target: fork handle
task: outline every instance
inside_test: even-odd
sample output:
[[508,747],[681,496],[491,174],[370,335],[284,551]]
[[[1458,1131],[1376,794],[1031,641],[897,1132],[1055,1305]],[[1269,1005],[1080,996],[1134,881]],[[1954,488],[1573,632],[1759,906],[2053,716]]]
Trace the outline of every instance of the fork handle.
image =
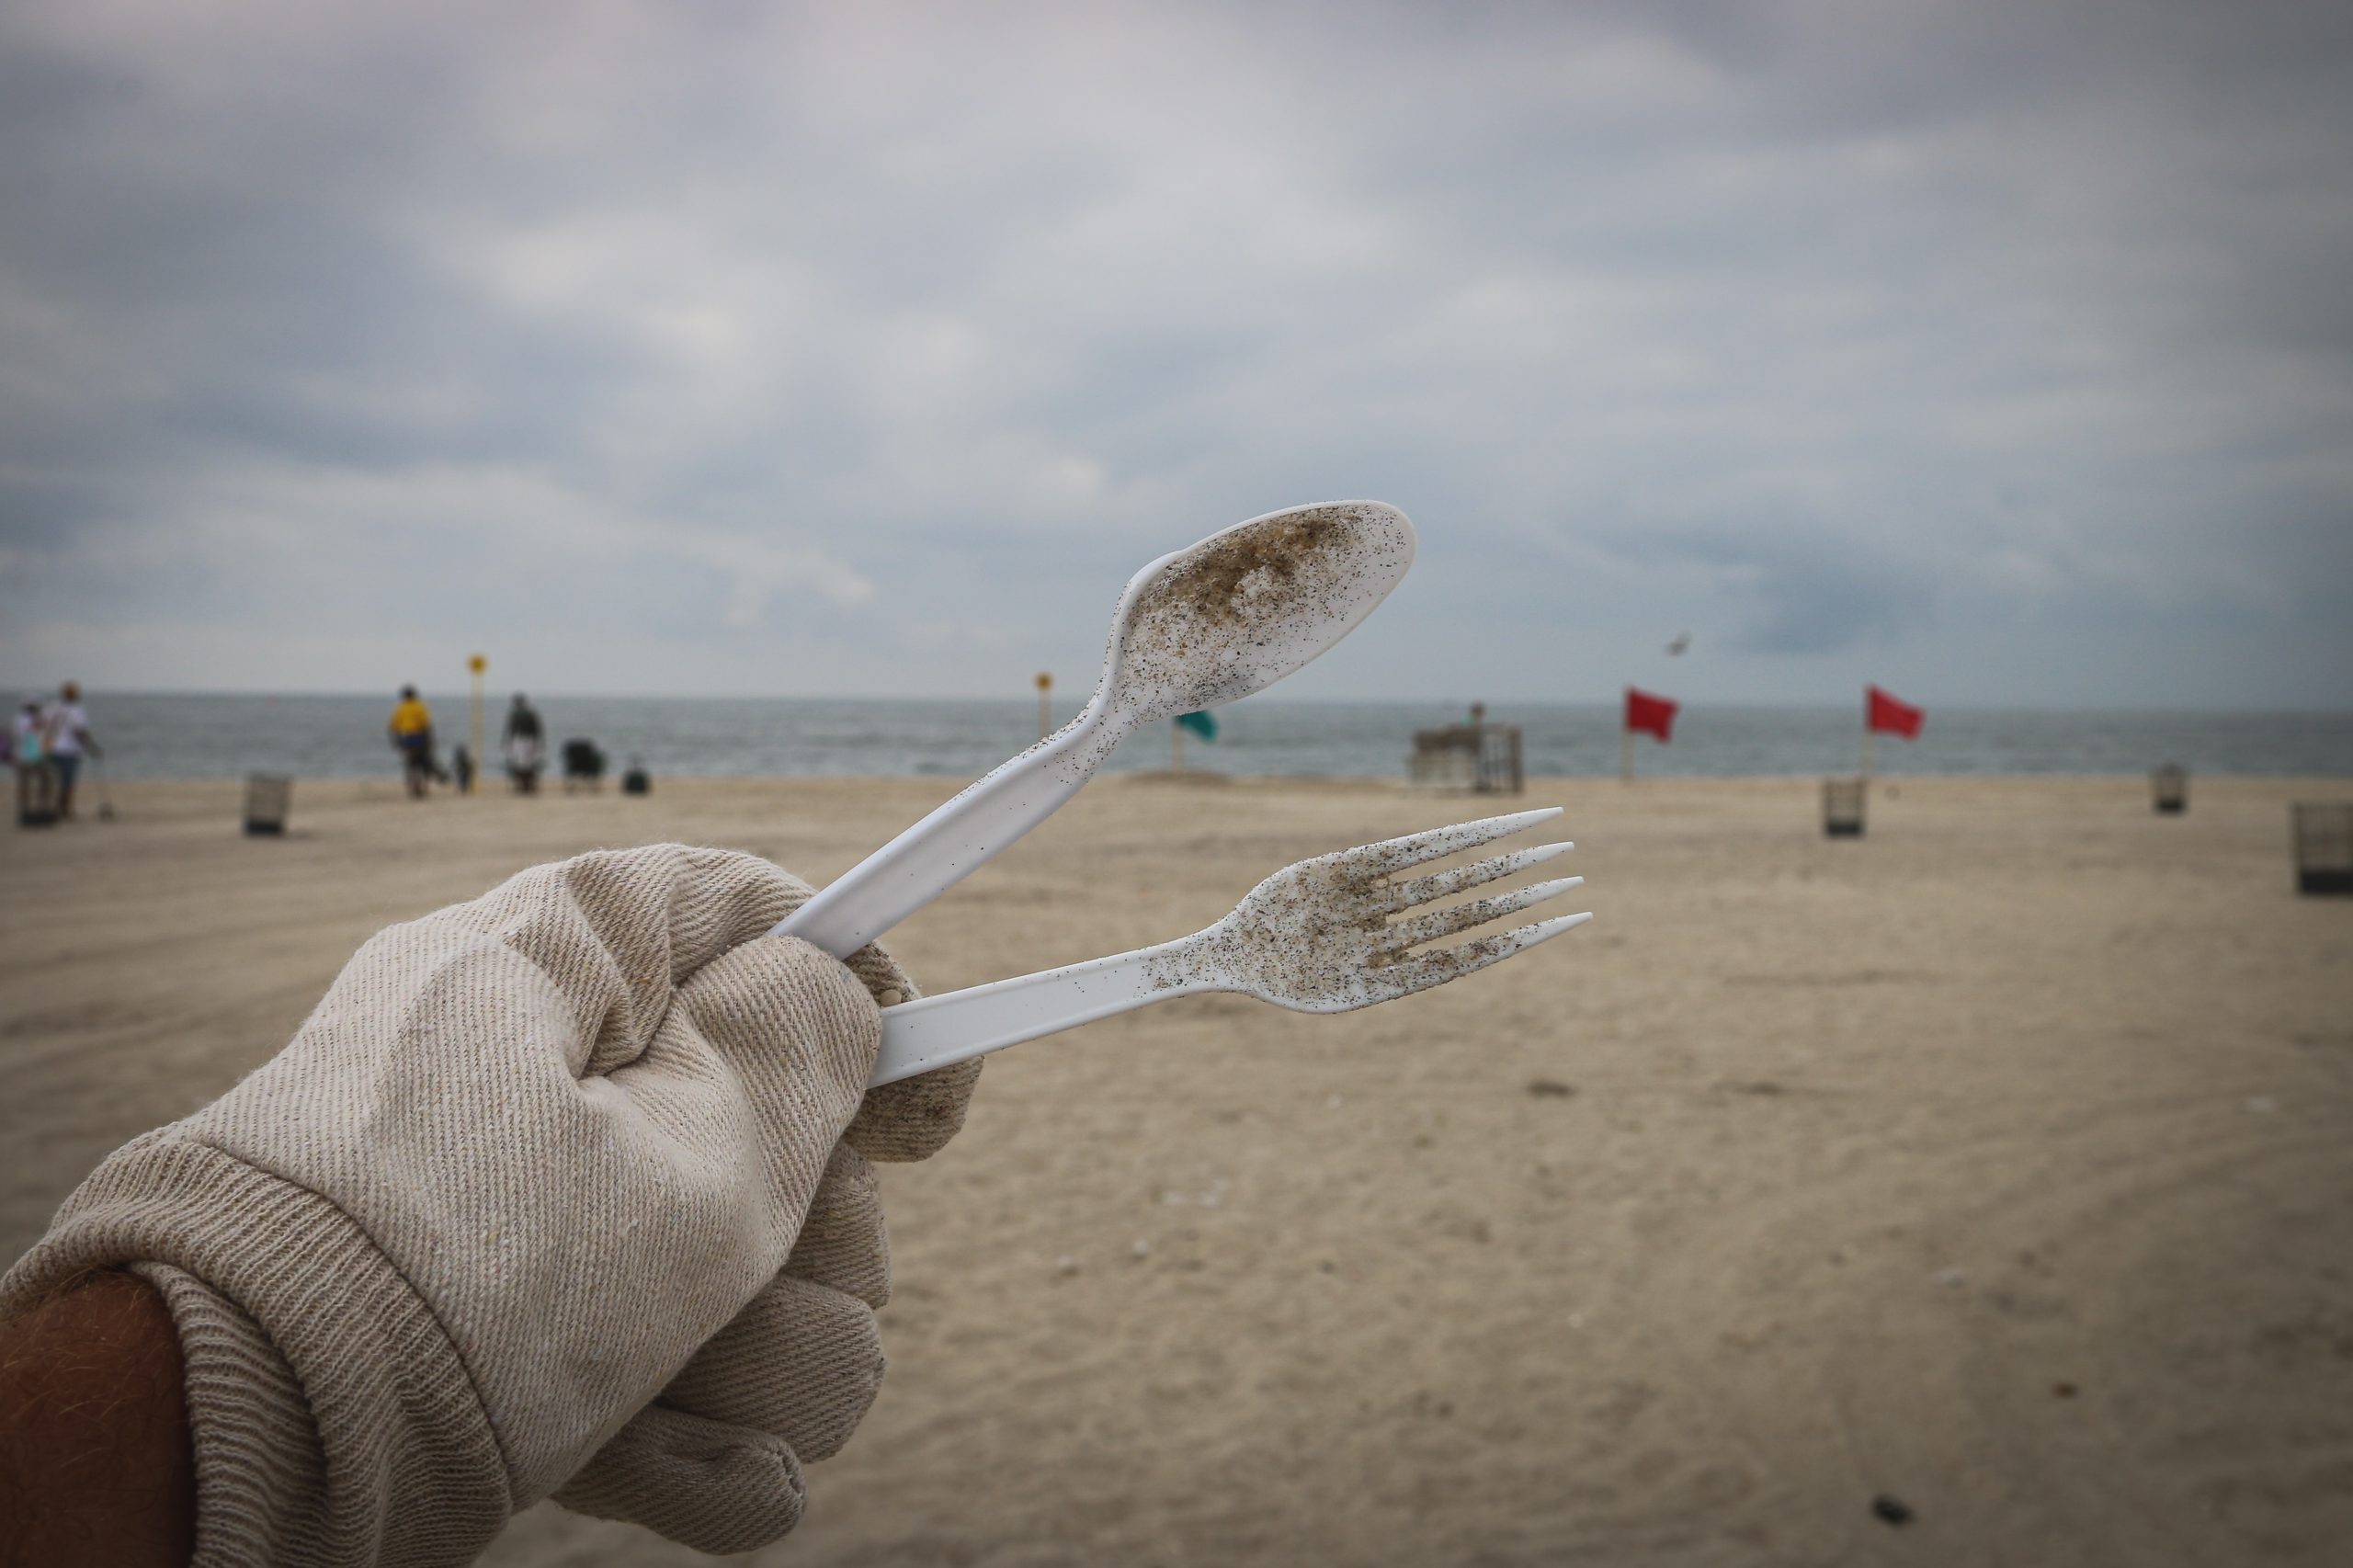
[[915,1000],[883,1009],[881,1050],[869,1085],[882,1085],[1174,996],[1218,988],[1213,983],[1195,982],[1173,985],[1151,978],[1150,960],[1182,950],[1189,938]]

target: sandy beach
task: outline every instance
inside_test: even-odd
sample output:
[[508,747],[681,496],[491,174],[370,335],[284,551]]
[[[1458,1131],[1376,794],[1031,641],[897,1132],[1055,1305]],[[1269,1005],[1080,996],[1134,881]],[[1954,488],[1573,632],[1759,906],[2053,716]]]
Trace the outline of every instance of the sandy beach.
[[[1596,924],[1499,970],[1364,1014],[1318,1019],[1229,998],[1187,999],[1017,1049],[991,1063],[964,1136],[931,1165],[885,1173],[899,1286],[883,1321],[891,1368],[880,1403],[845,1455],[813,1470],[807,1523],[760,1562],[801,1563],[2217,1563],[2339,1562],[2353,1518],[2353,902],[2294,894],[2285,803],[2352,794],[2346,782],[2198,778],[2186,818],[2153,816],[2141,779],[1910,779],[1879,793],[1862,842],[1822,838],[1813,781],[1539,781],[1520,804],[1563,804]],[[101,1153],[211,1097],[279,1046],[357,944],[384,923],[474,894],[522,866],[587,848],[674,838],[754,849],[822,883],[950,792],[949,781],[805,779],[659,783],[654,796],[402,801],[396,784],[299,784],[285,841],[242,839],[234,785],[118,786],[118,821],[0,836],[1,1254],[13,1258]],[[1290,860],[1492,809],[1380,783],[1183,782],[1106,779],[1018,847],[900,929],[892,943],[926,989],[943,990],[1181,935]],[[484,1561],[506,1567],[706,1562],[650,1535],[540,1506],[517,1520]],[[1900,1527],[1873,1517],[1881,1494],[1914,1511]]]

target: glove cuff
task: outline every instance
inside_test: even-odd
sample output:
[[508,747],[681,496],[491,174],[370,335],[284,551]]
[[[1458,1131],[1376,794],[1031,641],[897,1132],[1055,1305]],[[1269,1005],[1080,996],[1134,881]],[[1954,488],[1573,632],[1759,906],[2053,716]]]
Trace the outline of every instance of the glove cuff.
[[167,1264],[137,1263],[128,1269],[155,1288],[170,1311],[182,1350],[184,1387],[194,1452],[199,1528],[192,1568],[291,1560],[298,1541],[312,1534],[300,1522],[319,1513],[325,1491],[323,1456],[310,1410],[294,1373],[252,1319],[194,1276]]
[[131,1265],[165,1294],[180,1337],[197,1467],[199,1565],[255,1563],[442,1565],[470,1562],[501,1528],[513,1507],[505,1460],[460,1358],[430,1310],[347,1215],[318,1195],[167,1128],[118,1150],[69,1198],[46,1237],[0,1280],[0,1312],[27,1303],[91,1268]]

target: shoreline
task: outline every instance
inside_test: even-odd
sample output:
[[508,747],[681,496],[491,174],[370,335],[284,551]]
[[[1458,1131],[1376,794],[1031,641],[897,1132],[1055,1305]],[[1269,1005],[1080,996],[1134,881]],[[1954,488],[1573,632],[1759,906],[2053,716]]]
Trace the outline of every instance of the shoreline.
[[[1036,706],[1020,702],[658,701],[542,701],[551,766],[570,740],[586,740],[605,755],[609,778],[641,758],[656,778],[903,777],[969,782],[1029,744],[1040,730]],[[2353,774],[2353,716],[1992,711],[1935,707],[1918,741],[1881,744],[1875,770],[1887,778],[2135,776],[2172,762],[2200,777]],[[129,779],[233,779],[258,770],[306,778],[384,778],[397,768],[381,734],[389,708],[366,699],[140,699],[124,696],[92,710],[111,774]],[[1185,764],[1240,778],[1404,778],[1417,733],[1461,722],[1461,708],[1408,703],[1280,701],[1258,698],[1219,711],[1219,740],[1186,743]],[[1803,778],[1849,775],[1859,767],[1859,715],[1829,710],[1686,708],[1668,745],[1641,741],[1634,767],[1643,778]],[[1493,721],[1518,726],[1526,771],[1542,777],[1615,778],[1621,764],[1618,712],[1553,705],[1490,710]],[[499,704],[487,705],[482,746],[472,746],[470,709],[443,703],[434,711],[440,751],[467,743],[486,778],[501,774]],[[1166,725],[1131,738],[1106,766],[1109,775],[1161,770],[1172,754]],[[1067,722],[1075,705],[1055,704],[1051,721]]]

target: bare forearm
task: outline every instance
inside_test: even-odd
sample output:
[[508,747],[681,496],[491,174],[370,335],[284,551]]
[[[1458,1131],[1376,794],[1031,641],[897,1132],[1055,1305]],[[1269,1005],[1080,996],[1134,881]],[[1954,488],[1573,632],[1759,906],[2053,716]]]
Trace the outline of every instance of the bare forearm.
[[189,1561],[194,1539],[194,1469],[179,1344],[168,1309],[155,1290],[129,1274],[103,1270],[0,1328],[0,1568],[122,1564],[129,1568],[179,1568]]

